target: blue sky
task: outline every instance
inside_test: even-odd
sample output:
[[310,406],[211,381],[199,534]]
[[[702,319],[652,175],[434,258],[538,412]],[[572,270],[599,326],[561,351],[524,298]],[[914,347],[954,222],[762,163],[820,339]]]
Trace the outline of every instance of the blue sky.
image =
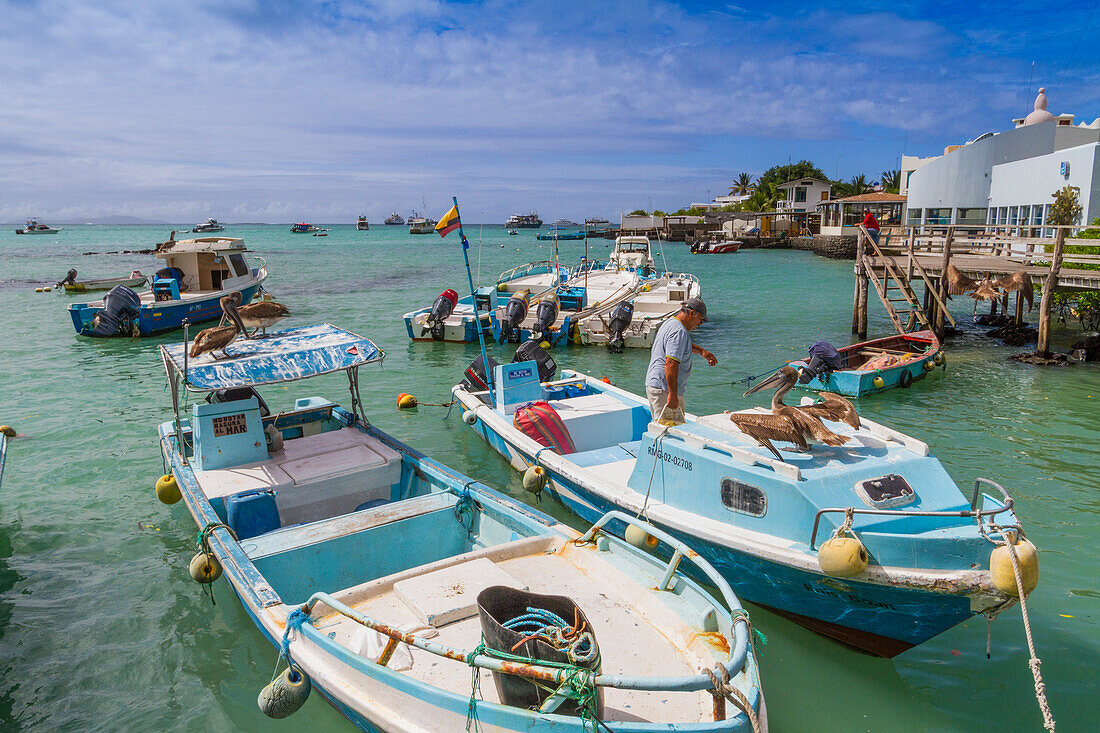
[[1096,0],[1068,3],[805,3],[536,2],[400,0],[369,2],[160,2],[0,2],[5,31],[0,40],[0,221],[30,216],[65,221],[117,214],[187,222],[212,216],[231,221],[343,221],[363,212],[377,221],[394,209],[406,214],[423,202],[438,217],[457,194],[467,221],[501,221],[511,212],[538,209],[545,218],[607,216],[638,207],[671,209],[723,193],[738,171],[758,174],[775,163],[810,158],[830,176],[878,175],[906,154],[929,155],[990,130],[1003,130],[1030,109],[1037,87],[1046,86],[1054,113],[1070,112],[1088,123],[1100,115],[1100,16]]

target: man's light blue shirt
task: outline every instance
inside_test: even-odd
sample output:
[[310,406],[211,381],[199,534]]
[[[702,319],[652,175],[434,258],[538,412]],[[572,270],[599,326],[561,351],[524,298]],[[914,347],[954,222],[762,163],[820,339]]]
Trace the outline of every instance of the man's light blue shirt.
[[678,318],[674,317],[665,322],[656,333],[651,351],[651,360],[646,373],[646,386],[668,391],[668,387],[665,376],[665,358],[672,358],[679,362],[679,368],[677,382],[677,395],[684,394],[692,364],[692,340],[689,332]]

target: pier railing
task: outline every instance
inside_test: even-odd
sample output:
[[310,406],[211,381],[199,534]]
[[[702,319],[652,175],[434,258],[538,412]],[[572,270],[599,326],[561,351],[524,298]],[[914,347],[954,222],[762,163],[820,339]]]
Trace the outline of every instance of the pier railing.
[[[878,245],[884,255],[896,257],[919,256],[942,256],[948,247],[952,256],[970,256],[995,259],[1004,264],[1013,263],[1026,267],[1034,266],[1049,267],[1052,253],[1059,232],[1063,232],[1067,245],[1100,247],[1100,239],[1073,239],[1073,235],[1082,230],[1090,228],[1086,225],[1058,226],[1047,225],[1019,226],[992,225],[956,226],[938,226],[923,225],[884,228]],[[1100,254],[1068,252],[1063,254],[1063,268],[1075,265],[1100,265]]]

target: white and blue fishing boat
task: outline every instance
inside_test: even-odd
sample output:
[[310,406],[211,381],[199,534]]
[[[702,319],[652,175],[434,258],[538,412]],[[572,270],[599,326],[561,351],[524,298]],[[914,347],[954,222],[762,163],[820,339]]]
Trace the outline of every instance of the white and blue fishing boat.
[[835,349],[826,343],[819,342],[811,347],[807,375],[815,375],[808,382],[799,384],[802,389],[831,392],[851,397],[861,397],[897,387],[907,388],[915,381],[922,379],[938,366],[945,368],[946,361],[940,342],[933,331],[921,331],[862,342]]
[[7,443],[8,438],[6,432],[0,432],[0,486],[2,484],[4,469],[6,461]]
[[[536,361],[496,366],[492,393],[463,384],[453,388],[467,424],[520,471],[537,464],[550,475],[549,493],[584,520],[593,521],[611,509],[648,518],[652,523],[693,546],[725,576],[742,598],[771,608],[816,631],[877,655],[893,656],[979,613],[991,618],[1016,601],[1015,584],[1005,584],[995,543],[1021,534],[1008,493],[996,483],[980,477],[965,495],[921,441],[863,418],[860,428],[828,421],[827,428],[841,436],[839,447],[812,446],[800,452],[773,434],[770,449],[737,428],[728,415],[687,416],[687,423],[672,427],[652,422],[647,399],[581,373],[565,371],[561,380],[540,383]],[[546,401],[559,418],[572,443],[551,449],[516,426],[515,410],[532,401]],[[747,414],[773,415],[759,408]]]
[[525,298],[532,292],[539,294],[550,292],[568,280],[571,273],[570,269],[556,262],[547,260],[534,262],[512,268],[502,273],[493,286],[483,286],[476,289],[473,295],[459,298],[453,289],[444,290],[431,306],[405,313],[403,317],[409,338],[415,341],[429,340],[468,343],[478,342],[476,323],[480,319],[484,335],[491,338],[494,333],[499,333],[497,322],[498,295],[508,296],[519,293]]
[[247,259],[244,241],[239,238],[210,237],[170,241],[158,244],[154,256],[163,261],[165,266],[156,272],[150,290],[139,294],[126,286],[116,286],[100,301],[72,304],[67,307],[78,335],[101,337],[140,335],[144,336],[179,328],[185,322],[196,323],[222,317],[220,299],[234,292],[241,293],[241,305],[248,304],[259,290],[268,273],[262,257],[254,267]]
[[[313,688],[362,730],[392,733],[475,730],[488,732],[581,733],[598,728],[630,733],[766,730],[766,713],[746,614],[724,579],[680,540],[638,518],[612,513],[583,535],[434,461],[371,425],[361,411],[359,369],[385,356],[370,340],[328,324],[285,329],[263,339],[234,341],[227,357],[187,359],[187,343],[160,346],[176,417],[158,428],[162,451],[171,472],[158,482],[157,496],[170,504],[182,498],[201,532],[201,550],[191,563],[191,577],[206,584],[224,575],[251,619],[289,665],[259,696],[262,711],[280,718],[299,709]],[[350,411],[319,396],[300,396],[290,405],[269,409],[255,388],[344,371],[353,397]],[[668,561],[609,536],[603,529],[625,521],[673,554]],[[721,594],[721,603],[684,573],[689,563]],[[181,413],[183,389],[209,396]]]

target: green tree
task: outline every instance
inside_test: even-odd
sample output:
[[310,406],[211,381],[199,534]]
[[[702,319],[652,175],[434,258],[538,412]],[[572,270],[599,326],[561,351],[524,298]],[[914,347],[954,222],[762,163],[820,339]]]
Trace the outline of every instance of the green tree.
[[1048,223],[1052,225],[1071,225],[1076,223],[1082,212],[1082,208],[1079,201],[1080,188],[1068,185],[1053,194],[1054,201],[1049,214]]
[[644,216],[648,215],[648,211],[641,209],[637,209],[630,212],[627,216]]
[[881,180],[886,192],[896,194],[900,192],[900,169],[883,171],[881,175]]
[[816,178],[827,181],[825,174],[811,162],[805,159],[793,164],[781,165],[774,166],[766,171],[757,179],[756,186],[760,187],[763,183],[775,186],[792,181],[799,178]]
[[731,195],[747,195],[751,193],[754,188],[751,175],[745,172],[741,172],[734,180],[733,184],[728,188]]

